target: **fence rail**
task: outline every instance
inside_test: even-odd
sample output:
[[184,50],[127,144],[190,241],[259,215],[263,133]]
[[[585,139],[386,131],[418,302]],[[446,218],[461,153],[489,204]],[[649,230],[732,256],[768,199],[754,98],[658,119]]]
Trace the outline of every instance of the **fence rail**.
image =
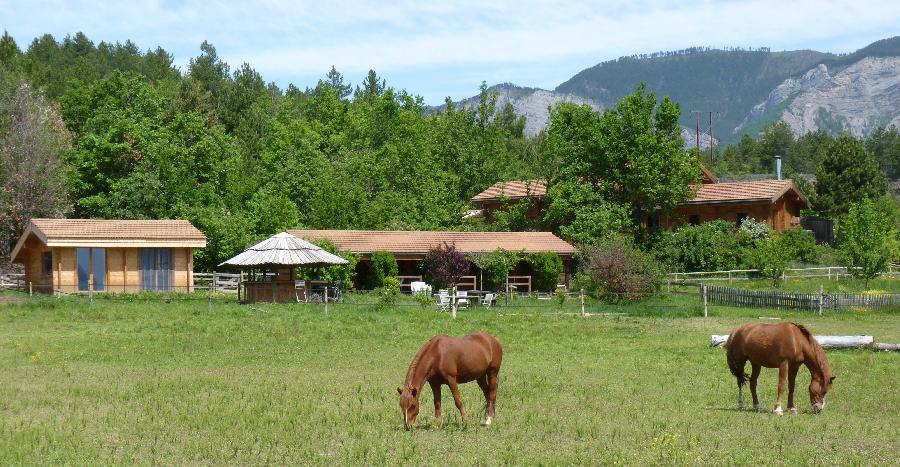
[[[750,290],[712,285],[705,285],[706,299],[711,303],[721,304],[740,307],[758,307],[815,311],[836,311],[851,307],[875,307],[891,305],[900,305],[900,293],[866,294],[840,293],[797,293],[763,290]],[[701,297],[705,287],[701,284]]]
[[239,284],[241,280],[241,274],[211,272],[213,273],[194,273],[194,290],[211,290],[217,293],[237,293]]
[[[694,282],[729,281],[756,280],[763,279],[762,271],[758,269],[737,269],[731,270],[688,272],[674,272],[667,275],[672,282]],[[785,269],[781,280],[817,278],[826,278],[830,280],[836,280],[842,277],[850,277],[851,273],[845,266],[832,266],[828,267],[794,268]],[[880,276],[895,277],[900,277],[900,265],[893,264]]]

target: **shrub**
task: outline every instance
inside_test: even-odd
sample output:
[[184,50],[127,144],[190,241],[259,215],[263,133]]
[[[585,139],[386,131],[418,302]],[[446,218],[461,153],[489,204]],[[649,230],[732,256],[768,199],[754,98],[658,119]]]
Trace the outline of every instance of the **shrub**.
[[413,296],[422,309],[426,308],[430,305],[434,304],[434,300],[429,293],[422,292],[418,292]]
[[754,220],[753,218],[747,217],[741,224],[739,229],[741,233],[746,234],[749,239],[754,242],[760,242],[768,239],[773,236],[773,231],[767,222]]
[[510,251],[500,248],[492,252],[484,254],[474,255],[469,259],[478,266],[481,270],[483,281],[490,288],[494,290],[498,290],[502,288],[505,282],[506,277],[516,266],[523,257],[523,253]]
[[778,245],[784,249],[789,260],[794,261],[800,261],[806,263],[816,263],[819,259],[821,251],[817,246],[815,241],[815,237],[812,232],[799,227],[795,227],[783,231],[776,236],[778,240]]
[[398,276],[399,272],[398,264],[393,254],[388,252],[375,252],[371,255],[370,262],[370,275],[368,279],[368,285],[372,288],[381,287],[384,283],[385,278]]
[[886,269],[897,252],[897,220],[898,216],[896,208],[891,202],[877,202],[866,200],[856,205],[852,205],[846,215],[840,219],[841,239],[840,251],[846,266],[855,277],[864,278],[868,288],[868,280],[875,277]]
[[467,274],[470,268],[470,264],[463,254],[456,249],[455,245],[449,245],[445,242],[443,245],[433,248],[427,252],[424,261],[426,268],[428,274],[438,287],[448,287],[457,283],[461,277]]
[[734,235],[732,224],[723,220],[719,220],[701,224],[697,226],[683,226],[671,233],[668,239],[661,243],[658,255],[671,261],[671,265],[681,271],[705,271],[734,269],[738,263],[740,255],[738,237]]
[[790,259],[790,253],[782,244],[781,238],[777,236],[761,242],[751,255],[751,259],[750,266],[761,271],[762,276],[771,279],[774,285],[778,284]]
[[613,301],[640,299],[658,290],[660,282],[660,271],[658,265],[652,256],[638,249],[631,240],[616,235],[594,247],[590,247],[580,255],[585,264],[577,280],[579,286],[586,288],[593,295]]
[[391,306],[395,305],[400,294],[400,281],[395,277],[389,277],[384,278],[382,286],[376,288],[374,292],[377,298],[376,309],[381,310]]
[[564,267],[563,263],[559,256],[555,253],[550,252],[532,253],[527,257],[527,261],[532,265],[533,272],[532,277],[532,285],[535,290],[544,292],[548,292],[554,290],[558,284],[560,274],[562,274]]

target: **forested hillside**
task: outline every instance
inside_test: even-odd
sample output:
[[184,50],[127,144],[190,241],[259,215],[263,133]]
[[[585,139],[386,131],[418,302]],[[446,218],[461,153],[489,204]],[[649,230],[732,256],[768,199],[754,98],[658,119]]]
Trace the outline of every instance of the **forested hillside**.
[[[536,141],[522,138],[522,120],[497,112],[488,94],[475,109],[457,109],[453,106],[428,115],[420,98],[391,87],[374,72],[354,87],[333,68],[315,87],[278,89],[245,63],[233,70],[217,56],[215,48],[206,42],[184,71],[174,68],[172,55],[161,49],[142,51],[135,43],[95,44],[81,33],[58,41],[46,34],[22,50],[8,34],[0,38],[0,144],[4,145],[0,179],[3,183],[2,248],[6,253],[29,217],[46,216],[117,218],[187,218],[211,238],[209,247],[197,253],[198,268],[209,268],[246,246],[253,238],[290,227],[388,229],[459,229],[469,197],[498,180],[545,176]],[[49,193],[38,202],[31,194]]]

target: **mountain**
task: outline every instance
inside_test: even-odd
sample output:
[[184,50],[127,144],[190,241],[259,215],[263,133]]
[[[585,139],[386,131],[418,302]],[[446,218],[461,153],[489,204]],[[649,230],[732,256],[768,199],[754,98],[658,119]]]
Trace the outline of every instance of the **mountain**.
[[[556,92],[538,88],[524,87],[509,83],[504,83],[490,87],[488,91],[495,94],[497,98],[497,108],[502,108],[509,102],[517,115],[526,117],[526,124],[524,130],[526,136],[535,136],[547,126],[549,119],[549,109],[559,103],[568,102],[580,105],[588,105],[597,110],[603,109],[603,105],[594,100],[571,94]],[[685,146],[689,148],[696,146],[696,131],[690,128],[682,127],[682,136],[685,140]],[[460,106],[468,108],[479,106],[479,97],[475,96],[456,103]],[[701,148],[705,149],[709,147],[710,137],[705,131],[700,132],[700,142]]]
[[503,84],[490,89],[499,91],[501,104],[510,101],[518,113],[529,117],[528,134],[535,134],[546,124],[546,106],[561,101],[584,103],[600,108],[611,106],[642,82],[659,96],[668,96],[680,103],[682,111],[681,124],[690,130],[695,127],[695,111],[701,112],[701,128],[708,128],[709,112],[714,112],[714,135],[724,142],[736,141],[744,132],[755,134],[767,124],[777,120],[785,120],[797,134],[821,128],[834,132],[847,130],[861,136],[879,126],[897,123],[900,116],[900,36],[874,42],[853,53],[841,55],[810,50],[773,52],[768,49],[714,49],[701,47],[675,51],[625,57],[601,63],[581,71],[551,91]]

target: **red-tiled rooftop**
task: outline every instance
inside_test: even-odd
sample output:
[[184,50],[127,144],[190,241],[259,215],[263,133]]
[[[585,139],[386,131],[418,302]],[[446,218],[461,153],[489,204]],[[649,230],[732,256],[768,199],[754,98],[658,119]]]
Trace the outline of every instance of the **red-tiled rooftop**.
[[766,202],[773,203],[789,191],[793,191],[804,204],[808,204],[807,200],[796,189],[790,179],[784,180],[763,180],[706,184],[700,185],[698,192],[694,198],[683,203],[688,205],[705,204],[738,203],[751,203]]
[[[794,186],[792,180],[759,180],[755,181],[707,183],[700,184],[696,197],[682,204],[697,204],[774,202],[787,192],[793,190],[803,203],[808,205],[808,201]],[[504,199],[538,198],[546,196],[547,188],[544,180],[527,180],[502,182],[496,184],[472,198],[474,202]]]
[[340,250],[353,252],[359,254],[368,254],[381,251],[397,254],[425,254],[431,249],[445,243],[454,245],[462,253],[486,253],[501,248],[511,251],[523,251],[527,253],[544,252],[551,252],[563,255],[572,255],[576,250],[568,243],[549,232],[458,232],[436,231],[382,231],[360,230],[291,230],[290,234],[312,241],[328,239]]
[[547,189],[545,180],[525,180],[523,181],[515,181],[499,182],[474,196],[471,201],[479,201],[500,199],[504,198],[509,199],[518,199],[532,197],[542,197],[546,195]]
[[82,239],[175,240],[206,240],[204,234],[186,220],[109,220],[87,219],[54,219],[38,218],[31,220],[32,230],[37,234],[44,237],[43,240]]

